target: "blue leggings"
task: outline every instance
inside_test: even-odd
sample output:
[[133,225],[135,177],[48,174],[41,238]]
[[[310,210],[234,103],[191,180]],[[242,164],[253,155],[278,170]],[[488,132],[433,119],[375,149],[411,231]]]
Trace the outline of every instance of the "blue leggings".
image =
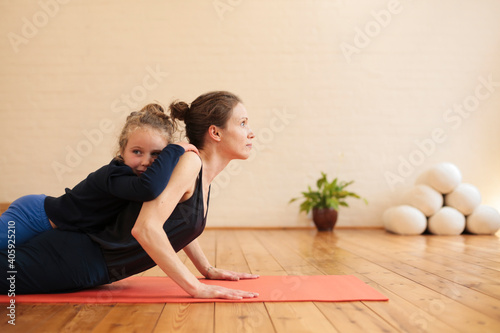
[[[22,245],[16,246],[15,251],[5,250],[0,250],[0,294],[8,294],[15,288],[15,295],[22,294],[55,293],[66,292],[71,292],[110,283],[108,271],[100,246],[83,233],[52,229],[35,236]],[[13,255],[15,260],[11,262]],[[14,281],[15,285],[11,286]]]
[[19,245],[23,243],[44,231],[53,229],[45,212],[44,205],[45,195],[27,195],[15,200],[9,207],[0,217],[0,250],[4,250],[8,248],[8,244]]

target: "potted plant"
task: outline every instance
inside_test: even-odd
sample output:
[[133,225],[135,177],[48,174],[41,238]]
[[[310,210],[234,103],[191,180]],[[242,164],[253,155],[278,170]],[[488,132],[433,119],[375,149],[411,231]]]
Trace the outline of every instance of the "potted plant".
[[308,185],[308,191],[302,192],[302,197],[294,198],[290,200],[290,203],[300,199],[306,199],[301,203],[299,211],[309,213],[312,209],[313,213],[313,220],[316,226],[319,231],[331,231],[335,225],[337,220],[339,206],[349,207],[345,199],[349,197],[353,197],[359,199],[363,199],[366,204],[367,200],[352,192],[345,190],[345,188],[352,184],[354,181],[344,182],[346,181],[340,181],[336,177],[332,182],[328,182],[327,175],[321,171],[322,177],[316,181],[317,190],[314,190]]

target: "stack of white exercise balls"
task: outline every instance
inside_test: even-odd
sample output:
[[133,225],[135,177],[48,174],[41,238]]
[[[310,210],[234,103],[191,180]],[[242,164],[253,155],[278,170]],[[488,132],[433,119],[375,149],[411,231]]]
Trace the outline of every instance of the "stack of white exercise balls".
[[422,173],[417,179],[416,184],[402,196],[403,204],[387,209],[383,215],[383,222],[386,230],[400,235],[416,235],[421,234],[425,231],[438,235],[459,235],[465,231],[474,234],[495,234],[500,228],[500,213],[492,207],[481,204],[481,194],[475,186],[462,182],[462,176],[460,170],[452,163],[440,163]]

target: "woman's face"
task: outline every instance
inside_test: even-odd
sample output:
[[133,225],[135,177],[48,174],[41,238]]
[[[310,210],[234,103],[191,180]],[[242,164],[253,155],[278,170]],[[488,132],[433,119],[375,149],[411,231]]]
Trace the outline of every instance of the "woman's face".
[[225,128],[220,130],[221,134],[221,145],[218,147],[223,150],[231,159],[247,159],[250,155],[252,147],[252,139],[256,137],[248,124],[248,114],[246,109],[242,103],[238,103],[234,108],[231,116],[227,123]]

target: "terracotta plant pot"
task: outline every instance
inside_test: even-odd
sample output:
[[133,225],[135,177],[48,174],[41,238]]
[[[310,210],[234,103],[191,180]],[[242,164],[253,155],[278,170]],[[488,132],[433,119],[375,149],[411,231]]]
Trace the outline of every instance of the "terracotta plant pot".
[[337,221],[338,214],[337,210],[333,209],[321,209],[313,208],[313,220],[319,232],[320,231],[332,231]]

